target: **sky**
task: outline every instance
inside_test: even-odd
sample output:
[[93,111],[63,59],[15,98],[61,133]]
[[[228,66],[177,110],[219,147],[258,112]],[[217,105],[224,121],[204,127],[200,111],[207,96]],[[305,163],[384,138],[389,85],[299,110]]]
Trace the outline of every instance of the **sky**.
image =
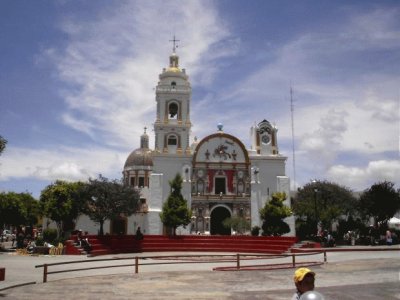
[[174,34],[179,41],[177,50],[181,68],[185,68],[192,86],[191,120],[193,124],[191,138],[203,138],[215,132],[219,123],[224,124],[224,132],[235,135],[250,149],[250,127],[266,119],[278,127],[278,142],[280,155],[287,156],[286,173],[291,179],[292,190],[301,187],[313,180],[328,180],[357,191],[365,190],[375,183],[386,180],[394,182],[400,188],[399,132],[400,124],[400,1],[354,1],[224,0],[178,1],[166,0],[138,1],[1,0],[0,8],[0,135],[8,141],[6,149],[0,156],[0,191],[28,192],[38,199],[42,190],[57,179],[75,181],[96,177],[100,174],[111,179],[120,179],[125,161],[130,153],[139,146],[144,127],[149,128],[150,146],[154,147],[153,123],[156,117],[155,88],[163,68],[167,67]]

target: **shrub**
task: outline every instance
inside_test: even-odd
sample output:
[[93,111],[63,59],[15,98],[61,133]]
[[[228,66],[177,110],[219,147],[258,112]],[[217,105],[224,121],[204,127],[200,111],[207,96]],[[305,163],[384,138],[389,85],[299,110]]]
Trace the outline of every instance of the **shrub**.
[[255,226],[253,227],[252,227],[251,231],[251,235],[254,236],[259,236],[260,230],[261,228],[259,226]]
[[36,244],[36,246],[43,246],[44,244],[44,239],[42,237],[38,237],[35,242]]
[[52,244],[56,244],[54,243],[57,242],[57,230],[52,228],[48,228],[43,231],[43,240]]

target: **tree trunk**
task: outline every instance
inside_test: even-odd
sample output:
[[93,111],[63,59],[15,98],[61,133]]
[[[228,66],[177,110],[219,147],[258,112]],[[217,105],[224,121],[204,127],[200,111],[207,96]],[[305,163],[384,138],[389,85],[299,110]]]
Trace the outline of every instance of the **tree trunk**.
[[102,220],[98,223],[100,223],[100,228],[99,235],[101,236],[105,235],[104,234],[103,228],[104,220]]
[[61,236],[62,226],[62,222],[60,221],[61,222],[56,222],[57,232],[57,238],[58,240]]

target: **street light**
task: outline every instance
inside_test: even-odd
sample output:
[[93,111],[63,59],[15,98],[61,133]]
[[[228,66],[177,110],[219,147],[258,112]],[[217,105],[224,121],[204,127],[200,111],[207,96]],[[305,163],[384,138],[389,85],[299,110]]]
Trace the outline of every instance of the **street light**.
[[[315,219],[317,236],[318,234],[318,218],[317,201],[317,197],[318,189],[316,188],[313,189],[314,193],[314,207]],[[317,182],[318,181],[314,180],[311,182],[315,185]]]

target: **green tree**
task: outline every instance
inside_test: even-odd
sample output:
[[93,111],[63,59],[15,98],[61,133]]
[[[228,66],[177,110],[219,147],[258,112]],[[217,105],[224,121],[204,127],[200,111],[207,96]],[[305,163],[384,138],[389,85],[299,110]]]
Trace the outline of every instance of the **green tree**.
[[234,217],[227,218],[222,222],[223,226],[227,228],[231,228],[235,231],[240,234],[244,234],[246,231],[250,230],[251,226],[250,222],[243,217],[241,216],[232,216]]
[[163,205],[162,212],[160,213],[160,217],[163,224],[167,227],[173,229],[173,235],[177,234],[176,233],[176,228],[180,226],[185,226],[189,224],[191,219],[191,211],[187,205],[187,201],[183,197],[181,193],[182,185],[182,178],[178,173],[173,180],[169,182],[171,188],[171,192],[165,203]]
[[292,215],[291,209],[282,203],[286,200],[286,193],[277,193],[272,194],[271,200],[266,202],[265,206],[260,210],[260,217],[263,222],[262,227],[263,231],[262,235],[275,235],[279,236],[286,233],[290,232],[290,227],[283,219]]
[[4,193],[0,193],[0,228],[5,228],[3,227],[26,225],[31,227],[36,224],[39,216],[39,204],[37,200],[33,198],[32,194],[26,193],[20,193],[10,192],[6,193],[2,192]]
[[387,222],[396,212],[400,210],[400,190],[396,191],[394,187],[394,183],[387,181],[377,183],[373,184],[369,189],[367,189],[361,194],[359,204],[359,210],[362,217],[367,221],[372,216],[376,222]]
[[33,226],[37,224],[41,213],[40,212],[40,205],[39,201],[34,198],[31,194],[27,193],[20,193],[20,200],[22,204],[22,211],[24,218],[25,219],[23,224],[29,226],[33,230]]
[[297,194],[293,200],[292,208],[296,216],[298,217],[297,224],[303,224],[304,228],[307,232],[303,235],[316,235],[316,226],[318,222],[321,222],[324,228],[329,228],[333,221],[341,218],[342,217],[347,217],[356,213],[356,200],[351,191],[347,188],[331,182],[323,181],[315,181],[307,184],[302,188],[299,189]]
[[7,142],[6,138],[5,140],[1,135],[0,138],[0,156],[1,154],[5,149]]
[[84,202],[82,192],[83,182],[69,182],[58,180],[56,182],[47,186],[41,193],[40,199],[43,215],[54,221],[57,226],[58,237],[63,235],[65,227],[64,225],[73,223],[82,211]]
[[90,179],[84,190],[86,200],[85,213],[95,222],[99,223],[100,226],[99,235],[103,235],[104,233],[103,227],[104,223],[107,219],[111,220],[123,214],[127,216],[131,215],[137,211],[140,198],[139,192],[131,186],[125,185],[117,180],[110,181],[106,178],[100,175],[97,179]]

